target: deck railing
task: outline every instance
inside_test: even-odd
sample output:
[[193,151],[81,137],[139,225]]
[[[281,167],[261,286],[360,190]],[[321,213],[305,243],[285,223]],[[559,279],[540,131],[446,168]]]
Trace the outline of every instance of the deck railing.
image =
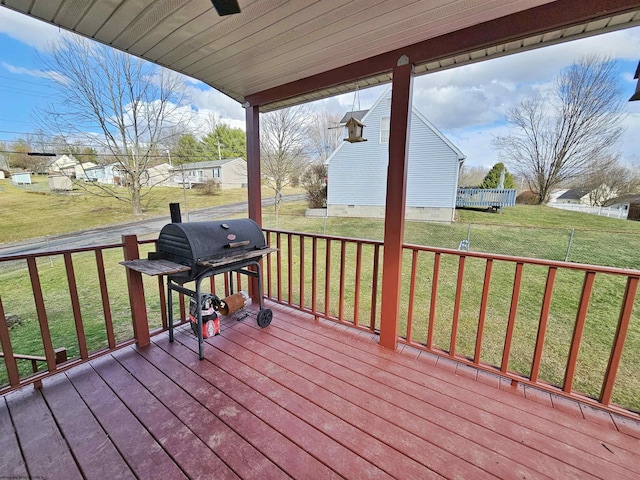
[[[640,333],[637,291],[640,271],[602,267],[410,245],[405,245],[398,336],[399,342],[515,381],[631,415],[640,409],[639,367]],[[148,344],[150,336],[167,328],[166,295],[164,277],[145,277],[129,272],[117,262],[140,256],[139,248],[154,248],[154,240],[140,242],[133,236],[118,244],[53,252],[0,257],[0,272],[5,280],[0,287],[0,336],[5,372],[0,369],[0,394],[132,343]],[[314,315],[375,333],[387,327],[380,313],[383,246],[382,242],[265,229],[268,244],[279,249],[264,260],[264,297]],[[21,307],[32,319],[11,333],[6,321],[7,305],[11,311]],[[44,357],[47,369],[32,375],[27,366],[19,367],[18,354]],[[229,294],[229,273],[210,278],[209,290],[220,295]],[[56,362],[55,349],[65,347],[69,353],[68,361]],[[30,350],[14,349],[11,339],[19,337],[21,344],[30,343]],[[22,291],[7,291],[6,279],[20,283]],[[183,322],[186,318],[184,297],[177,302]],[[237,290],[243,288],[241,275],[234,276]]]
[[[133,236],[125,242],[92,247],[0,257],[0,270],[3,280],[0,290],[0,343],[4,370],[0,367],[0,393],[31,383],[38,385],[44,377],[105,354],[149,337],[149,327],[146,310],[150,305],[129,306],[129,291],[126,287],[125,270],[118,262],[138,254],[139,245],[153,244],[155,240],[138,242]],[[152,309],[159,313],[160,325],[154,325],[156,333],[166,327],[163,279],[159,278],[157,284],[149,281],[142,287],[150,293]],[[20,312],[21,324],[11,331],[7,321],[7,314]],[[61,357],[60,351],[65,351],[69,359]],[[39,363],[45,364],[41,371]]]
[[[399,341],[412,346],[509,379],[616,411],[640,410],[639,365],[631,352],[640,348],[639,312],[634,309],[640,271],[461,251],[405,244]],[[376,332],[386,327],[377,307],[380,300],[382,242],[371,241],[265,229],[268,243],[280,249],[266,261],[267,298],[317,316]],[[624,381],[616,398],[622,409],[614,403],[614,388],[622,366]],[[628,338],[632,318],[635,325],[632,338]]]

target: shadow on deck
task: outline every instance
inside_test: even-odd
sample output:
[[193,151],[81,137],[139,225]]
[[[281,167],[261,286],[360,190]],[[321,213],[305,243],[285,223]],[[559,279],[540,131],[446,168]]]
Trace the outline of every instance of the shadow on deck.
[[274,322],[264,331],[251,320],[225,322],[221,335],[207,341],[204,361],[197,361],[197,344],[188,327],[180,327],[173,344],[161,333],[148,348],[129,347],[45,380],[41,391],[28,387],[0,398],[0,471],[3,477],[61,478],[256,478],[441,478],[638,478],[640,474],[640,429],[638,423],[574,403],[555,405],[555,399],[534,389],[514,388],[493,377],[442,359],[436,367],[434,357],[406,348],[398,353],[381,349],[367,332],[358,332],[328,321],[315,322],[311,316],[273,303]]

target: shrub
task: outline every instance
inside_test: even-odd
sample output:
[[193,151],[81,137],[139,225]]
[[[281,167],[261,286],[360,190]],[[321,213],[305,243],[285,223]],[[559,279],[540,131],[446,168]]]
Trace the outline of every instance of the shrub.
[[202,195],[209,196],[218,195],[221,190],[221,183],[214,179],[209,179],[202,183],[199,188]]
[[533,205],[537,205],[539,201],[538,195],[534,192],[530,190],[526,190],[519,194],[516,198],[516,204]]
[[327,185],[326,180],[328,173],[328,167],[322,163],[318,162],[310,166],[301,179],[301,184],[303,188],[307,193],[308,204],[309,208],[326,208],[327,192]]

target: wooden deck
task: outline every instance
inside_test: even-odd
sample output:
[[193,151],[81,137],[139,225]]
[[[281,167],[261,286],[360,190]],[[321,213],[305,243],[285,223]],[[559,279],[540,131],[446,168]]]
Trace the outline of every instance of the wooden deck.
[[561,402],[534,390],[516,389],[494,378],[443,360],[408,349],[398,353],[380,349],[369,334],[324,321],[316,322],[310,316],[273,304],[274,322],[266,330],[259,329],[252,318],[223,323],[222,335],[206,341],[205,361],[197,361],[197,343],[189,330],[182,326],[172,345],[165,334],[154,337],[154,345],[138,350],[132,346],[47,379],[40,391],[28,387],[0,398],[0,475],[4,478],[25,477],[53,479],[102,478],[238,478],[257,479],[392,478],[411,479],[448,478],[572,478],[632,479],[640,477],[640,429],[636,423],[567,401]]

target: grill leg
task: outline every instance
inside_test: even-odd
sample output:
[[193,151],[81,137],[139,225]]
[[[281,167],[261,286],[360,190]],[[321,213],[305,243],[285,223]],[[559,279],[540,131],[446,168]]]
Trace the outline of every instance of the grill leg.
[[258,282],[258,289],[259,309],[262,310],[263,308],[263,285],[262,270],[261,266],[259,262],[256,262],[256,270]]
[[174,330],[173,311],[173,291],[171,288],[171,280],[167,278],[167,290],[168,298],[167,302],[168,316],[169,338],[171,344],[174,340],[174,333],[173,328]]
[[196,314],[197,322],[197,332],[199,351],[199,359],[202,360],[204,359],[203,344],[202,320],[201,301],[201,279],[196,280],[196,281],[196,290],[195,299],[197,303],[197,316]]

